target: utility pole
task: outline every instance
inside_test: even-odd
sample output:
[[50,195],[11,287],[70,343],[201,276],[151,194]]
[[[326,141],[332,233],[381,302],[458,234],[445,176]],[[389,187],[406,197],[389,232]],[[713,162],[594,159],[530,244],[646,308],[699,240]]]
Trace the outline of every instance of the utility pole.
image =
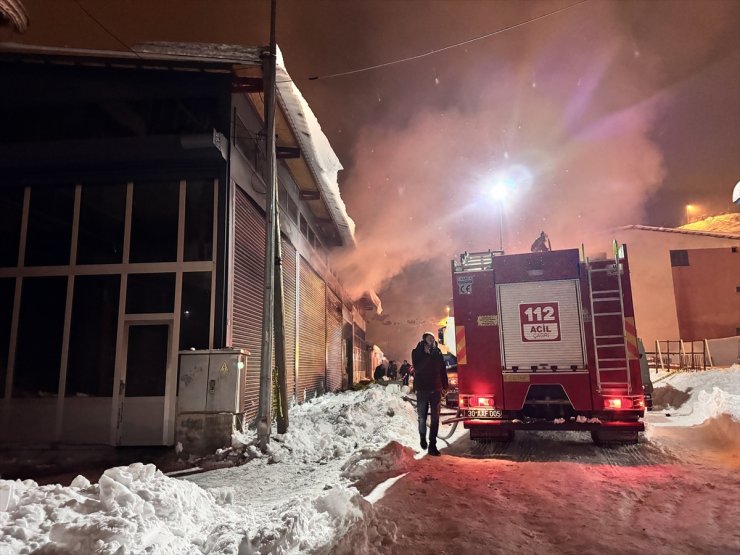
[[265,268],[260,375],[259,408],[257,419],[257,432],[260,449],[266,452],[270,437],[272,418],[272,359],[275,304],[275,281],[276,243],[279,238],[278,230],[276,226],[277,202],[277,188],[275,138],[276,74],[276,0],[271,0],[270,42],[269,50],[263,53],[263,72],[265,87],[266,158],[267,162],[265,179],[266,183],[266,225]]
[[278,388],[279,392],[277,422],[277,432],[283,434],[287,432],[289,421],[288,417],[289,401],[287,382],[287,371],[284,314],[284,294],[282,256],[279,210],[279,203],[275,202],[276,253],[275,260],[275,307],[274,322],[275,344],[275,356],[278,373]]

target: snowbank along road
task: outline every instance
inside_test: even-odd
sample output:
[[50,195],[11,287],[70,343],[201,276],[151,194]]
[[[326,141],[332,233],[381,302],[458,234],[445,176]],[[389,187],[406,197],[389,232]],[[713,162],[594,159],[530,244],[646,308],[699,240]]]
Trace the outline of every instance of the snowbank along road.
[[152,466],[138,464],[109,470],[96,485],[79,476],[69,485],[38,486],[32,481],[0,481],[0,555],[15,553],[216,553],[220,554],[275,553],[544,553],[740,553],[740,402],[740,367],[703,373],[668,377],[657,385],[684,392],[648,418],[648,432],[638,446],[603,449],[594,446],[586,434],[549,432],[521,434],[509,446],[478,448],[460,429],[438,459],[419,455],[414,411],[397,387],[373,387],[365,391],[328,395],[292,408],[290,433],[274,437],[269,454],[259,454],[249,433],[235,438],[234,449],[246,463],[238,467],[213,471],[178,480],[163,475]]

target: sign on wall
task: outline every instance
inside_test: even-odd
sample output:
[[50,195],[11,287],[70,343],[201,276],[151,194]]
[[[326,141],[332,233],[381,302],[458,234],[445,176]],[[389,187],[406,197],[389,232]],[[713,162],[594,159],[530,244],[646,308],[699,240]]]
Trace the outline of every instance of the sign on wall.
[[561,341],[559,303],[557,302],[543,302],[539,303],[523,303],[519,305],[519,314],[523,342],[538,342]]

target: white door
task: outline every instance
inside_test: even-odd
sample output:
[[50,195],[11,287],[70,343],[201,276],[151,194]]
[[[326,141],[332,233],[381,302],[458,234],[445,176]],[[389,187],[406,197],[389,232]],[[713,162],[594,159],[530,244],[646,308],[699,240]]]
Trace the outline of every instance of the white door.
[[165,419],[165,397],[172,339],[172,320],[144,322],[126,322],[125,327],[125,344],[121,376],[118,386],[119,402],[117,444],[122,445],[162,445]]

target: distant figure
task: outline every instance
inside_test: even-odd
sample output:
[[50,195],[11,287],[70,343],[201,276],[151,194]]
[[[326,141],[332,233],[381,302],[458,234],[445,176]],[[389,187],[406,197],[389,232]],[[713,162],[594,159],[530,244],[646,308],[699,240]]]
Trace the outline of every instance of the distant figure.
[[381,362],[375,369],[373,377],[376,382],[383,381],[386,375],[386,369],[383,363]]
[[[416,391],[418,423],[420,438],[420,444],[422,449],[428,448],[429,455],[436,456],[441,455],[436,446],[436,442],[439,425],[439,417],[442,395],[442,391],[448,389],[448,379],[444,359],[433,334],[426,332],[412,353],[412,361],[415,373],[414,380],[414,387]],[[429,437],[428,444],[426,438],[426,427],[427,413],[431,414]]]
[[399,375],[402,380],[403,385],[409,386],[410,369],[410,365],[407,360],[404,360],[400,367],[399,371]]
[[389,380],[396,380],[398,376],[398,367],[396,361],[390,361],[389,367],[387,372],[387,376]]
[[552,250],[549,238],[543,230],[538,238],[534,241],[531,247],[531,252],[535,253],[544,252],[548,252]]

